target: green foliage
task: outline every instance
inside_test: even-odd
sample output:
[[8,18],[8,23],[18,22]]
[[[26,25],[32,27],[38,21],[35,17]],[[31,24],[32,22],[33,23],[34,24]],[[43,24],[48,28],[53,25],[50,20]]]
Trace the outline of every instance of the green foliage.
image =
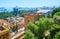
[[13,32],[18,32],[18,25],[17,24],[12,28],[11,28]]
[[6,19],[7,17],[14,16],[12,12],[4,12],[6,13],[3,12],[1,13],[0,14],[0,19]]
[[39,28],[38,31],[40,32],[37,32],[41,35],[39,36],[42,37],[41,39],[43,39],[44,35],[45,36],[44,32],[45,34],[45,31],[49,30],[51,26],[52,21],[50,20],[52,19],[46,18],[41,18],[40,20],[35,23]]
[[52,23],[52,20],[48,18],[41,18],[39,21],[35,22],[36,25],[41,28],[42,26],[44,30],[46,30],[50,28]]
[[28,26],[28,30],[29,28],[32,32],[32,34],[33,32],[36,36],[38,32],[38,27],[34,24],[33,23],[29,23]]
[[60,16],[60,12],[58,12],[54,14],[54,18],[56,16]]
[[56,16],[52,19],[54,19],[54,23],[57,24],[59,24],[60,26],[60,16]]
[[60,25],[56,24],[52,24],[52,19],[50,18],[41,18],[40,20],[35,22],[35,24],[31,23],[28,24],[28,29],[32,31],[31,32],[35,35],[33,36],[38,38],[36,39],[43,39],[44,36],[45,38],[45,33],[44,35],[45,31],[50,30],[50,35],[47,36],[46,39],[53,39],[54,38],[56,33],[60,31]]
[[[5,21],[7,17],[15,17],[14,12],[12,11],[10,12],[0,12],[0,19],[5,19]],[[19,10],[19,16],[22,16],[23,17],[25,12],[29,12],[25,10]]]
[[60,24],[60,12],[56,12],[58,13],[55,13],[53,17],[55,25],[56,24]]
[[29,30],[27,30],[25,34],[25,38],[23,39],[34,39],[34,34]]
[[[16,14],[12,11],[10,12],[0,12],[0,19],[5,19],[5,21],[7,17],[14,17],[15,15]],[[19,15],[19,16],[24,17],[24,14],[27,12],[31,12],[27,10],[20,10],[18,11]],[[36,10],[32,11],[35,12],[36,12]]]
[[[47,18],[41,18],[41,19],[35,22],[35,24],[34,24],[30,22],[28,25],[28,29],[32,31],[31,32],[35,35],[33,36],[38,38],[36,39],[44,39],[42,38],[46,35],[44,34],[46,30],[47,31],[51,26],[51,19]],[[28,37],[28,36],[27,35],[27,37]]]
[[60,7],[56,8],[53,10],[52,16],[53,15],[58,12],[60,12]]
[[60,30],[58,33],[57,32],[54,39],[60,39]]
[[56,33],[60,31],[60,25],[55,24],[51,27],[50,32],[51,39],[53,39]]
[[19,16],[24,17],[24,13],[29,12],[26,10],[19,10]]
[[14,27],[10,29],[14,32],[16,31],[16,27],[14,25]]
[[46,16],[49,18],[51,18],[51,15],[49,14]]

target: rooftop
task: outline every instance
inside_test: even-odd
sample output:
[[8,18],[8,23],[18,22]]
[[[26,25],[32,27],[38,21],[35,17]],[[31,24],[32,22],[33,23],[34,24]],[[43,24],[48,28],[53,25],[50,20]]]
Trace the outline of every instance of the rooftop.
[[43,15],[43,13],[41,11],[40,13],[34,12],[36,13],[31,12],[27,12],[26,14],[25,12],[25,15],[29,15],[34,16],[39,15]]
[[9,33],[9,30],[7,28],[0,26],[0,36],[5,35],[3,34]]
[[4,30],[5,28],[4,29],[1,25],[0,27],[0,31]]

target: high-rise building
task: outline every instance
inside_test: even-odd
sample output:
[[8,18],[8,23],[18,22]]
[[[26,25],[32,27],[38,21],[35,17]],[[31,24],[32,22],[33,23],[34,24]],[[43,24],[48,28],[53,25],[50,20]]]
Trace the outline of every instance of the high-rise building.
[[18,7],[14,7],[13,10],[15,16],[17,16],[19,14]]

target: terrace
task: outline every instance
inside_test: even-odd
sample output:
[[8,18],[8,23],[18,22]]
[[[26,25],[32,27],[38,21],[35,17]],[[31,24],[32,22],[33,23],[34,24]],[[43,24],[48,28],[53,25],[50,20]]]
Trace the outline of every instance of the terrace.
[[10,36],[9,30],[4,27],[0,26],[0,39],[11,39]]

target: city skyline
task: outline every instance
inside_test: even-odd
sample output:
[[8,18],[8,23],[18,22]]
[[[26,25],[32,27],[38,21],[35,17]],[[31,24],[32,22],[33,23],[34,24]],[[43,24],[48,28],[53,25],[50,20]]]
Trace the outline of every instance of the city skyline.
[[14,6],[23,7],[39,7],[46,6],[50,7],[54,6],[59,7],[60,6],[60,2],[59,4],[60,0],[0,0],[0,7],[16,7]]

